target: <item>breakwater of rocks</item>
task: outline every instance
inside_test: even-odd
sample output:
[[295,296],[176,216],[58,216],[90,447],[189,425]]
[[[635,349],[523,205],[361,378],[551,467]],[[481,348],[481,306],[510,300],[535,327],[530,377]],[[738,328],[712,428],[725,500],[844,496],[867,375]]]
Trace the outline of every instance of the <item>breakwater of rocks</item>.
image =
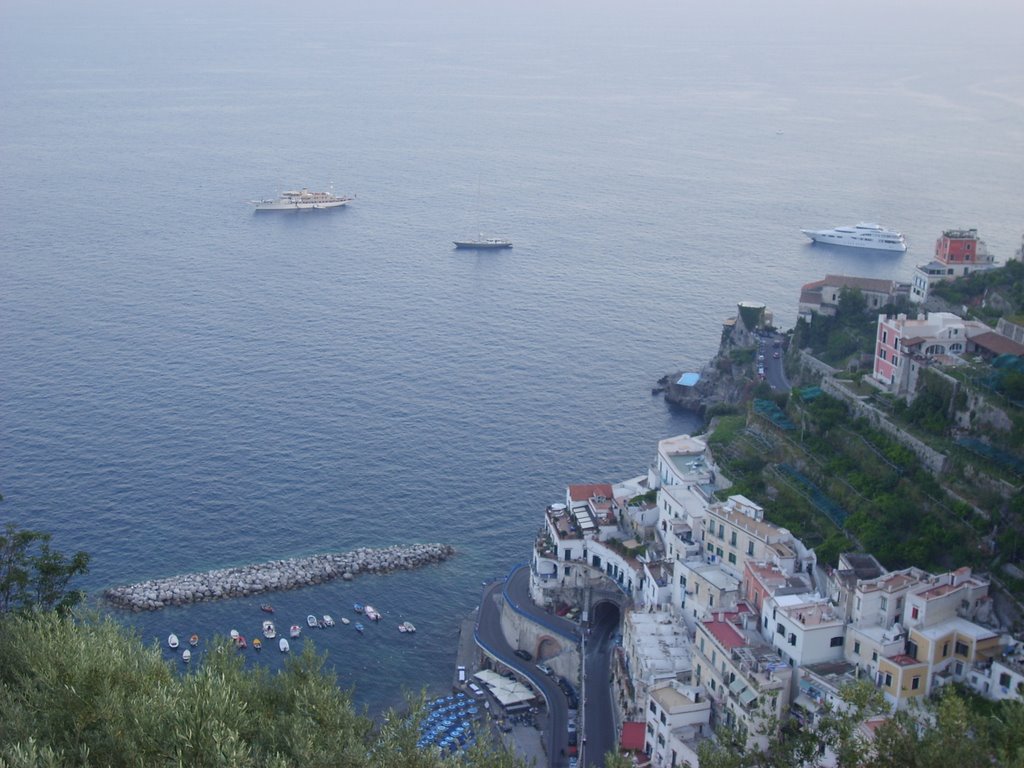
[[362,573],[379,574],[411,569],[443,561],[451,557],[455,551],[449,544],[428,544],[398,545],[385,548],[362,548],[343,553],[323,554],[153,580],[106,590],[103,595],[112,605],[137,612],[158,610],[166,607],[294,589],[324,583],[338,578],[349,580]]

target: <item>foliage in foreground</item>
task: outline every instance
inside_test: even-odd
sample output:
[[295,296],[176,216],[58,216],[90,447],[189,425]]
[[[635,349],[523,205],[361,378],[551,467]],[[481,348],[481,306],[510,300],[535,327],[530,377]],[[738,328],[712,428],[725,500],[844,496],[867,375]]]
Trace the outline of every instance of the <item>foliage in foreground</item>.
[[261,667],[246,669],[238,654],[210,649],[201,662],[182,675],[175,671],[156,647],[144,647],[136,635],[110,619],[91,617],[79,620],[52,612],[3,616],[0,625],[0,768],[46,768],[50,766],[239,766],[325,768],[440,768],[447,766],[518,768],[523,763],[482,743],[463,758],[442,759],[439,753],[416,750],[416,720],[391,713],[378,730],[371,719],[355,710],[349,693],[339,689],[333,676],[324,667],[324,659],[309,647],[289,660],[282,672],[274,674]]
[[44,532],[20,529],[9,522],[0,533],[0,612],[46,610],[69,611],[82,600],[82,592],[68,589],[72,579],[88,571],[89,555],[80,551],[69,558],[50,548],[51,534]]
[[[753,751],[729,740],[727,733],[716,742],[703,742],[699,750],[701,768],[818,768],[825,765],[839,768],[990,768],[997,765],[1003,768],[1024,768],[1024,704],[1018,702],[986,703],[997,715],[950,687],[914,716],[904,710],[890,717],[877,717],[886,709],[877,690],[867,682],[863,681],[841,691],[847,708],[828,708],[812,727],[801,727],[793,721],[786,723],[770,741],[767,752]],[[866,717],[876,724],[872,729],[860,727]]]

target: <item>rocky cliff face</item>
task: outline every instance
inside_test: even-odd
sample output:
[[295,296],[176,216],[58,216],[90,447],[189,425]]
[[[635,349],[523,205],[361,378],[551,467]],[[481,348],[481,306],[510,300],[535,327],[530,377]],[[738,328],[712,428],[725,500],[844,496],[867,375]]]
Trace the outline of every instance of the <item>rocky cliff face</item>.
[[664,393],[665,400],[705,416],[708,409],[718,405],[737,405],[748,399],[750,390],[754,385],[749,364],[735,364],[731,352],[742,349],[757,349],[757,338],[739,323],[725,331],[717,354],[700,369],[700,379],[695,386],[681,386],[678,382],[683,372],[677,372],[664,376],[657,381],[658,386],[652,390],[652,394]]

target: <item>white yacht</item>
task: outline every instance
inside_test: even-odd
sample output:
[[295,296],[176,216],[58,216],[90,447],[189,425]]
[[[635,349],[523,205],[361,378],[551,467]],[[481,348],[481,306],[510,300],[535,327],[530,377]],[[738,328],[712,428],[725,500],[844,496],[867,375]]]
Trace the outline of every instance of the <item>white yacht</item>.
[[280,198],[276,200],[268,199],[253,201],[256,211],[285,211],[334,208],[346,205],[352,201],[353,197],[343,196],[337,196],[332,192],[314,192],[302,187],[301,190],[286,191],[282,193]]
[[907,247],[904,237],[901,233],[889,231],[877,224],[871,223],[860,223],[854,226],[845,226],[823,230],[812,230],[804,229],[800,231],[813,242],[839,246],[855,247],[878,250],[887,250],[905,252]]

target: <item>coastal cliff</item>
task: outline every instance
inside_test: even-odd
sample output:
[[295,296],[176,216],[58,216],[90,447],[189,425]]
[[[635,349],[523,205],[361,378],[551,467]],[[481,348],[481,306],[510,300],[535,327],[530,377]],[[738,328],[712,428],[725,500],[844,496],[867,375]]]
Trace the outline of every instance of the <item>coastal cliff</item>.
[[668,374],[659,379],[651,394],[663,394],[667,401],[706,417],[713,410],[735,406],[749,399],[752,390],[758,383],[755,374],[755,358],[758,345],[758,334],[764,332],[765,325],[770,319],[763,306],[741,303],[739,313],[725,322],[718,351],[699,371],[699,379],[693,384],[685,383],[683,370]]

